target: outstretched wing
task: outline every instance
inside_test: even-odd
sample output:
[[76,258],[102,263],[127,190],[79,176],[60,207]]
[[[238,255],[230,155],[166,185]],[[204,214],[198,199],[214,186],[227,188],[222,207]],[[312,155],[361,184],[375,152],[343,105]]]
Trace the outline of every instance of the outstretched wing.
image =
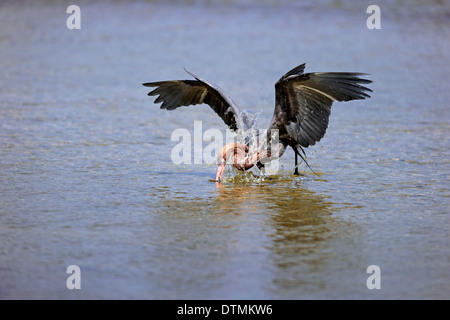
[[359,77],[367,74],[361,73],[339,72],[310,73],[304,74],[305,63],[293,69],[280,78],[275,85],[276,100],[274,114],[269,129],[276,129],[280,130],[280,138],[284,136],[293,139],[303,147],[307,147],[316,143],[324,136],[328,126],[332,103],[335,101],[348,101],[358,99],[371,98],[365,91],[373,91],[361,85],[373,82]]
[[227,126],[234,130],[239,128],[246,129],[247,124],[238,107],[218,88],[210,84],[191,73],[186,70],[184,70],[196,79],[194,80],[181,80],[165,81],[144,83],[143,85],[149,87],[157,87],[147,95],[152,96],[159,96],[155,99],[155,103],[163,102],[160,108],[162,109],[173,110],[179,107],[200,104],[207,104],[220,116]]

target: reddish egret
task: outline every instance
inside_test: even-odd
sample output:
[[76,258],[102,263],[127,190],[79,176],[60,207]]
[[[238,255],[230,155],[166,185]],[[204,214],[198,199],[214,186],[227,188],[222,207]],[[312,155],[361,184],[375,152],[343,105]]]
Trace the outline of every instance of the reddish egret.
[[[231,143],[224,146],[219,153],[216,181],[221,182],[227,159],[232,158],[234,167],[240,170],[247,170],[256,165],[260,168],[264,167],[264,160],[268,161],[281,157],[289,145],[295,153],[295,169],[294,174],[298,175],[298,156],[309,166],[304,157],[305,153],[303,149],[313,145],[323,137],[328,126],[332,103],[336,101],[346,101],[370,98],[366,91],[373,92],[362,84],[371,84],[371,80],[360,78],[369,75],[365,73],[347,72],[326,72],[304,73],[305,63],[294,68],[281,77],[275,84],[275,105],[274,114],[268,128],[268,139],[267,148],[250,154],[248,144]],[[217,87],[207,82],[186,70],[195,80],[175,80],[144,83],[146,87],[157,87],[147,95],[152,96],[157,96],[155,103],[162,102],[161,109],[173,110],[181,106],[207,104],[217,113],[231,130],[241,130],[245,133],[254,126],[251,122],[246,111],[242,111]],[[272,142],[274,137],[272,132],[276,132],[276,145]]]

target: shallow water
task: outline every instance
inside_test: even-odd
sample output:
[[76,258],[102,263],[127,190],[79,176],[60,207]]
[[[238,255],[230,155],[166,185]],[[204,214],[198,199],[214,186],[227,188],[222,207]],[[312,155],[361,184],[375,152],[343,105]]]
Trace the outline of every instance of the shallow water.
[[[368,30],[366,7],[345,1],[323,1],[313,5],[248,1],[211,4],[200,2],[81,2],[81,30],[66,29],[66,2],[3,2],[0,6],[0,140],[0,299],[141,299],[427,299],[450,298],[449,208],[450,130],[448,57],[450,29],[448,3],[418,1],[394,5],[380,1],[382,30]],[[189,77],[182,67],[221,87],[239,106],[259,113],[260,128],[266,128],[273,111],[274,83],[289,69],[306,61],[306,71],[360,71],[372,74],[372,99],[334,105],[327,134],[316,146],[307,149],[308,161],[319,177],[301,164],[301,177],[292,176],[294,157],[290,150],[282,157],[280,173],[264,178],[227,169],[225,182],[219,186],[214,183],[215,165],[173,165],[170,153],[178,141],[170,141],[173,130],[183,128],[194,134],[194,120],[202,120],[203,132],[211,128],[226,129],[220,118],[204,105],[171,111],[160,110],[147,95],[143,82]],[[75,263],[81,267],[81,290],[68,290],[66,267]],[[366,285],[368,265],[378,265],[381,270],[381,289],[369,290]]]

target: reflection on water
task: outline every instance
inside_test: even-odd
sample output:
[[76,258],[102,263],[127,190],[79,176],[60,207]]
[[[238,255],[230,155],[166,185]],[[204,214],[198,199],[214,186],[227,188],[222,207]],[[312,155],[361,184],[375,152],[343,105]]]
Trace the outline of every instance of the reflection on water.
[[292,290],[296,292],[303,290],[311,289],[311,284],[316,285],[321,282],[327,282],[327,276],[322,276],[320,280],[311,275],[315,272],[326,270],[333,259],[332,250],[332,243],[340,232],[346,228],[351,228],[348,224],[332,213],[339,211],[337,206],[325,196],[314,192],[303,187],[301,182],[297,182],[292,181],[278,181],[256,186],[231,186],[221,188],[218,193],[222,209],[224,206],[228,210],[243,202],[250,202],[249,207],[254,200],[259,204],[263,203],[263,209],[267,214],[268,227],[270,227],[263,236],[270,240],[267,248],[270,252],[270,262],[274,268],[272,281],[275,291],[279,290],[286,291]]
[[[208,199],[178,199],[168,196],[160,200],[158,204],[161,219],[170,225],[174,242],[180,245],[181,255],[195,254],[199,259],[194,268],[205,277],[215,279],[212,283],[217,285],[216,291],[237,279],[242,273],[247,274],[246,280],[241,280],[243,285],[252,285],[255,273],[266,274],[265,281],[258,277],[258,283],[253,294],[261,287],[272,292],[286,292],[295,295],[304,290],[312,290],[312,285],[327,281],[327,277],[312,274],[328,269],[334,256],[330,253],[333,249],[333,243],[344,228],[350,228],[349,223],[344,221],[337,215],[338,207],[324,195],[318,194],[304,187],[301,180],[283,178],[248,184],[230,182],[222,184],[215,191],[211,190],[212,197]],[[173,259],[167,258],[167,252],[165,257],[158,255],[158,260],[174,263]],[[240,254],[253,256],[251,263],[245,262]],[[177,279],[182,283],[192,278],[188,276],[184,279]],[[218,274],[216,268],[219,264],[223,272]],[[260,297],[269,297],[266,293]],[[176,259],[181,258],[179,253]]]

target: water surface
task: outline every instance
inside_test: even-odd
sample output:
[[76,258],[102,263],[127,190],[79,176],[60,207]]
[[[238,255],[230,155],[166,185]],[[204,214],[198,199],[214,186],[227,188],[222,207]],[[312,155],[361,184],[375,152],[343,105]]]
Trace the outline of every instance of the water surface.
[[[66,7],[72,3],[45,1],[20,4],[11,1],[0,4],[0,168],[0,299],[345,299],[448,299],[450,291],[449,209],[450,130],[448,57],[450,32],[448,3],[416,1],[407,5],[378,2],[382,10],[382,30],[368,30],[366,7],[346,1],[322,1],[309,5],[245,1],[213,3],[123,1],[79,2],[82,17],[81,30],[66,29]],[[292,176],[294,157],[290,150],[283,156],[279,173],[265,179],[227,169],[225,182],[219,188],[214,182],[215,165],[173,165],[170,154],[177,141],[170,141],[173,130],[183,127],[193,134],[194,120],[202,120],[203,131],[212,128],[226,129],[220,118],[204,105],[169,112],[159,109],[148,96],[142,82],[188,78],[182,67],[221,87],[240,107],[257,112],[261,128],[266,128],[273,111],[275,81],[289,69],[306,61],[306,71],[358,71],[372,74],[372,99],[334,105],[327,134],[316,146],[307,149],[308,161],[319,177],[301,164],[301,177]],[[67,290],[66,267],[73,264],[81,266],[82,290]],[[366,285],[368,265],[378,265],[381,270],[381,290],[369,290]]]

